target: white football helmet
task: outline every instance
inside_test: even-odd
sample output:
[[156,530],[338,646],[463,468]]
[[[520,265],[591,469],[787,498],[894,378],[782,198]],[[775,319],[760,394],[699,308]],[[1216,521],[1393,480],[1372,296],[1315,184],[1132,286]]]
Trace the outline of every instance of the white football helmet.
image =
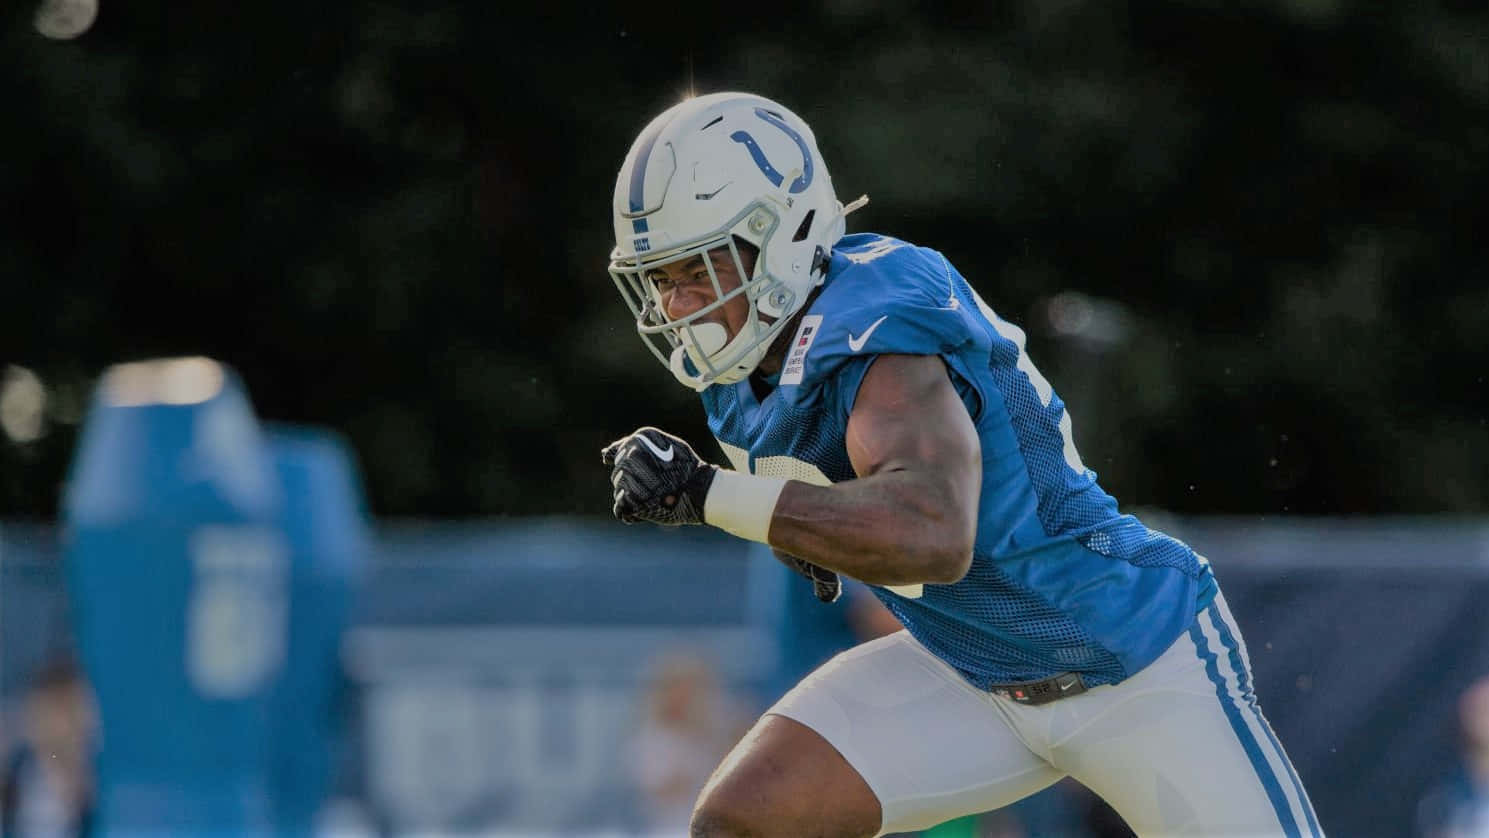
[[[638,135],[619,173],[612,202],[617,245],[611,255],[610,274],[636,319],[636,328],[651,351],[682,383],[699,391],[713,384],[742,381],[757,366],[792,315],[804,305],[812,288],[824,281],[831,246],[844,234],[844,208],[837,198],[810,128],[798,116],[775,102],[752,94],[725,92],[688,99],[660,114]],[[702,255],[717,299],[689,316],[674,320],[663,310],[661,296],[646,274],[660,266]],[[702,320],[739,294],[750,303],[747,323],[731,341],[724,326]],[[717,248],[727,248],[743,284],[725,293],[707,253]],[[752,276],[744,272],[735,239],[745,241],[759,249]]]

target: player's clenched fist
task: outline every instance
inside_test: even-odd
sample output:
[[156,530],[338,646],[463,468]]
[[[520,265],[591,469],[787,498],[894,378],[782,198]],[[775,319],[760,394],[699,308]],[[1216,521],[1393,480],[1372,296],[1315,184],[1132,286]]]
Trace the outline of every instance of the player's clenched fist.
[[[628,524],[643,520],[669,526],[708,523],[739,536],[766,543],[772,511],[786,480],[779,478],[764,478],[723,469],[702,461],[686,441],[653,427],[644,427],[602,449],[602,462],[611,467],[615,517]],[[778,550],[774,554],[785,564],[812,582],[818,600],[834,602],[841,592],[841,581],[836,573]]]
[[716,466],[703,462],[686,441],[653,427],[643,427],[605,447],[601,453],[604,464],[612,467],[613,514],[627,524],[643,520],[669,526],[703,523],[705,499],[718,471]]

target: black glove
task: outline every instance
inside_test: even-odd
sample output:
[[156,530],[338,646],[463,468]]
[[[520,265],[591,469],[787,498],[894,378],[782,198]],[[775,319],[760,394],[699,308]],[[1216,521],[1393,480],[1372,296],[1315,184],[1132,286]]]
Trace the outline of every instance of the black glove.
[[835,602],[841,594],[841,580],[837,573],[776,549],[772,548],[775,557],[788,567],[812,582],[815,596],[820,601],[826,603]]
[[717,471],[717,466],[703,462],[686,441],[653,427],[643,427],[605,447],[601,452],[603,464],[612,466],[613,514],[627,525],[642,520],[668,526],[703,524],[704,501]]

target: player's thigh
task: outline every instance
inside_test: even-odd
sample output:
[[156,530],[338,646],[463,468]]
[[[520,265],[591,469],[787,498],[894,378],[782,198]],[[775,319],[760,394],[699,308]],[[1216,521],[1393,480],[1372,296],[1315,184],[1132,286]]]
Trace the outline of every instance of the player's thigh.
[[[849,765],[878,802],[881,832],[897,832],[923,829],[959,816],[994,809],[1017,801],[1057,781],[1064,775],[1030,750],[1016,734],[989,695],[968,685],[957,673],[903,631],[850,649],[825,664],[780,700],[768,714],[787,717],[814,731]],[[816,782],[808,769],[799,774],[808,785]]]
[[1094,690],[1070,701],[1111,696],[1116,699],[1098,715],[1084,719],[1051,749],[1055,761],[1109,803],[1139,835],[1314,836],[1320,834],[1315,816],[1301,783],[1255,700],[1243,644],[1220,599],[1156,662],[1123,684]]

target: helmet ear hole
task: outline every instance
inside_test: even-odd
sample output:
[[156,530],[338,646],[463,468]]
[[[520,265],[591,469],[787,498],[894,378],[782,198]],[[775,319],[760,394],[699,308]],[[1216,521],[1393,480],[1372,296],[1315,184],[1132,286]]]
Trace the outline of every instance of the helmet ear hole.
[[795,233],[791,241],[794,243],[806,240],[810,233],[816,210],[812,209],[807,212]]

